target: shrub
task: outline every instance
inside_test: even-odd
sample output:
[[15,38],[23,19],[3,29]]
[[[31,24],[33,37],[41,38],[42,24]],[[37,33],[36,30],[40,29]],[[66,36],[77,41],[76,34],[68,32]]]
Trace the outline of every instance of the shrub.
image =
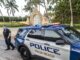
[[74,24],[74,28],[80,29],[80,24]]
[[22,24],[18,22],[0,22],[0,27],[3,27],[5,25],[9,27],[17,27],[28,26],[26,24]]

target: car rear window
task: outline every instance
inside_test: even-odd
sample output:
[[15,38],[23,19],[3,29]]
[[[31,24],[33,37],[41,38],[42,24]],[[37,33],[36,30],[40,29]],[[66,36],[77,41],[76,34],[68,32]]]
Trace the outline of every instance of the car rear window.
[[24,38],[28,31],[28,30],[19,29],[16,36],[19,37]]

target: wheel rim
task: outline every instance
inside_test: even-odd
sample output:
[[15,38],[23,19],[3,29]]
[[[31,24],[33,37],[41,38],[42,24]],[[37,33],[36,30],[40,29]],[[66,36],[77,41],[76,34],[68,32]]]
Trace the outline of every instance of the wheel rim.
[[26,57],[27,57],[27,53],[26,49],[23,53],[23,56]]
[[29,56],[27,51],[24,47],[22,48],[21,49],[21,53],[24,58],[28,58]]

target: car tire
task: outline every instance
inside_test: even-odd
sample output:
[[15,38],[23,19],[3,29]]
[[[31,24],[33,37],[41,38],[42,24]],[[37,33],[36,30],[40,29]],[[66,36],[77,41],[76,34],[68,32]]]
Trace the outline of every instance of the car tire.
[[20,54],[20,48],[19,48],[17,50]]
[[20,50],[21,56],[23,59],[24,60],[30,60],[31,59],[31,55],[29,51],[26,47],[21,47]]

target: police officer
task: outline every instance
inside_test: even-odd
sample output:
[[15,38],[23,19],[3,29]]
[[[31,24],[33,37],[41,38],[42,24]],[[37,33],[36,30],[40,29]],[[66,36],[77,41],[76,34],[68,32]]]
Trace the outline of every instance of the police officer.
[[5,25],[4,27],[3,33],[5,41],[5,42],[7,46],[6,50],[10,50],[10,48],[11,46],[13,51],[15,47],[14,46],[11,42],[11,32]]

